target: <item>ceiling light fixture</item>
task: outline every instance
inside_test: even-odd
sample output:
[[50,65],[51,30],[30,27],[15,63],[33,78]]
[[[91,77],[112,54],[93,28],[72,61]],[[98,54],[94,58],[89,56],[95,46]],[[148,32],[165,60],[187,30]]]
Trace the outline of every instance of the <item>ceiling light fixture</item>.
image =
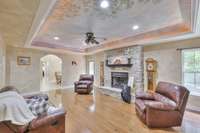
[[60,38],[56,36],[55,38],[54,36],[54,40],[59,40]]
[[140,29],[139,28],[139,26],[138,25],[135,25],[131,28],[134,30]]
[[108,0],[102,0],[100,4],[101,8],[105,8],[104,9],[109,7],[110,6]]

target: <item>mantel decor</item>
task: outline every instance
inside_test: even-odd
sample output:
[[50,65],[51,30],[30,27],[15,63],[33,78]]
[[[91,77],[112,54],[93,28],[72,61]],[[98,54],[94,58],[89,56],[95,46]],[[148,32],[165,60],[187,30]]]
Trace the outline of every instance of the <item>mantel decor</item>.
[[109,67],[131,67],[132,66],[131,62],[131,58],[130,58],[123,56],[119,56],[117,57],[111,57],[106,60],[106,65]]

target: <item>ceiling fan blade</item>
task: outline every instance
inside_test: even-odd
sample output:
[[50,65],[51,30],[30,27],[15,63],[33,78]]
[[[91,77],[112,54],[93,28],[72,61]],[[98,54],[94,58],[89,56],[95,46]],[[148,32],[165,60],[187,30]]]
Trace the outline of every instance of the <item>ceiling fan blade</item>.
[[95,42],[97,45],[100,44],[98,41]]
[[87,39],[85,41],[86,44],[89,44],[90,41]]
[[96,45],[101,44],[96,40],[95,39],[93,40],[92,41],[93,44],[98,44]]

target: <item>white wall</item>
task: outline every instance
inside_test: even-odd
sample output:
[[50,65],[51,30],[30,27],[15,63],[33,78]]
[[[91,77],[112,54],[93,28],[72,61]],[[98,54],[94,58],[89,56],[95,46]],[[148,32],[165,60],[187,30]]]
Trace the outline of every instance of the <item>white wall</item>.
[[1,36],[0,34],[0,87],[3,87],[5,84],[5,65],[6,63],[5,64],[6,56],[6,48],[2,37]]
[[[40,68],[40,59],[46,55],[53,54],[57,56],[62,59],[63,63],[62,64],[63,85],[64,87],[73,85],[74,81],[78,80],[80,74],[85,73],[85,56],[81,55],[61,54],[54,53],[42,51],[30,49],[21,48],[9,47],[11,46],[7,47],[7,54],[6,65],[7,69],[6,72],[7,77],[6,78],[7,84],[16,86],[21,92],[35,92],[40,90],[40,75],[41,77]],[[17,56],[26,56],[31,57],[31,65],[29,66],[21,66],[17,65]],[[76,61],[77,62],[77,66],[72,66],[72,61]]]

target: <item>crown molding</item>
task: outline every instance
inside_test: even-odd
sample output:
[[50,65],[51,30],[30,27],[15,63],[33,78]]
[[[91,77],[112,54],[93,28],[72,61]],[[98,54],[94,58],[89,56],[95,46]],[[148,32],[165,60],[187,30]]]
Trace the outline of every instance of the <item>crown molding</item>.
[[[39,31],[41,27],[44,23],[54,5],[55,5],[56,1],[57,0],[51,0],[48,5],[44,6],[45,1],[50,1],[48,0],[43,0],[43,4],[41,3],[36,16],[35,18],[27,39],[26,44],[25,46],[29,48],[40,49],[47,51],[54,51],[64,53],[76,54],[80,54],[84,55],[93,54],[102,51],[111,49],[124,47],[136,45],[153,45],[155,44],[169,42],[183,40],[200,37],[200,0],[192,0],[191,3],[191,21],[190,25],[186,25],[188,24],[184,23],[177,24],[163,28],[157,30],[153,30],[149,32],[138,34],[140,35],[133,36],[110,42],[108,42],[100,46],[93,47],[84,49],[76,49],[69,47],[65,47],[60,45],[48,43],[49,47],[46,45],[41,45],[47,42],[37,42],[37,44],[36,45],[34,41],[33,43],[33,39]],[[40,13],[44,11],[43,14]]]
[[29,30],[27,38],[25,42],[25,47],[27,47],[31,46],[31,44],[34,38],[35,38],[43,24],[44,24],[47,18],[55,4],[56,4],[57,0],[40,0],[39,6],[36,14],[32,22],[32,24],[30,30]]
[[192,5],[193,5],[192,15],[191,19],[193,20],[190,20],[194,23],[192,23],[193,25],[193,31],[196,33],[200,33],[200,1],[198,0],[194,0]]

